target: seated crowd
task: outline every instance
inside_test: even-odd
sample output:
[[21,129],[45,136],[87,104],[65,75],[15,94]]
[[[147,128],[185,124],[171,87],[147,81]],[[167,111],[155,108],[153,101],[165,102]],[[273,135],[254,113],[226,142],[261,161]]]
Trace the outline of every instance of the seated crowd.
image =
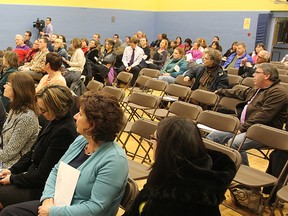
[[[104,44],[100,42],[101,36],[97,32],[90,41],[85,38],[72,38],[71,47],[67,46],[65,36],[52,33],[41,37],[31,42],[31,32],[26,31],[24,37],[19,34],[15,36],[16,48],[12,51],[5,51],[0,79],[0,161],[3,168],[0,172],[0,216],[11,215],[116,215],[127,184],[129,168],[125,151],[114,141],[117,134],[123,127],[123,110],[116,98],[110,94],[99,91],[87,91],[83,94],[77,89],[82,88],[92,79],[111,86],[108,75],[115,76],[123,71],[133,74],[130,86],[134,85],[142,69],[147,68],[158,70],[160,75],[156,79],[172,84],[180,74],[184,82],[193,81],[191,90],[199,89],[212,92],[222,97],[236,98],[242,101],[236,107],[235,112],[241,123],[238,133],[232,141],[233,134],[219,131],[213,131],[205,137],[223,145],[228,143],[234,149],[238,149],[249,127],[258,123],[282,129],[287,121],[288,95],[280,80],[277,67],[269,62],[269,54],[263,44],[258,44],[251,55],[247,52],[245,42],[234,42],[223,56],[219,37],[215,36],[209,47],[204,38],[198,38],[193,42],[190,38],[186,38],[183,45],[180,35],[174,40],[169,41],[166,34],[158,34],[157,39],[149,45],[146,34],[140,31],[131,37],[127,35],[123,43],[117,33],[111,38],[106,38]],[[182,117],[166,118],[159,123],[154,136],[156,142],[154,146],[155,160],[146,184],[126,215],[185,215],[189,211],[204,215],[220,215],[219,206],[223,200],[224,194],[237,171],[233,162],[227,156],[205,149],[199,130],[194,122]],[[71,202],[70,206],[57,206],[54,199],[56,190],[55,183],[63,161],[81,172]],[[229,86],[229,71],[235,67],[242,78],[253,77],[254,88],[237,89]],[[246,150],[263,147],[260,143],[247,140],[241,150],[242,164],[249,165]],[[277,165],[274,159],[269,166],[268,172],[277,176],[272,170]],[[279,157],[284,160],[288,158],[288,154],[281,152]],[[79,108],[73,114],[77,95]],[[224,173],[225,179],[217,180]],[[282,62],[288,62],[286,55]],[[121,81],[116,85],[121,87]],[[193,205],[186,204],[193,201]]]

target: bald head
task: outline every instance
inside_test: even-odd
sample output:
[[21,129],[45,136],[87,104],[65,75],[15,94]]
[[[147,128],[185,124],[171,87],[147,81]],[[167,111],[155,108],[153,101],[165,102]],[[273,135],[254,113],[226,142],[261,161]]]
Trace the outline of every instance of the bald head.
[[261,50],[257,55],[256,64],[259,64],[264,63],[269,61],[269,52],[265,50]]

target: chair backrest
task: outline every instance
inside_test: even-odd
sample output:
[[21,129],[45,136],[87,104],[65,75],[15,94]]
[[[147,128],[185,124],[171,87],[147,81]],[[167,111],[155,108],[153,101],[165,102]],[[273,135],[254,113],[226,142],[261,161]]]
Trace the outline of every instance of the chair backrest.
[[240,76],[232,74],[228,74],[228,78],[229,86],[233,86],[241,83],[241,82],[243,78]]
[[[248,138],[260,143],[268,147],[284,151],[288,151],[288,141],[287,143],[288,137],[288,132],[284,130],[275,128],[261,124],[255,124],[248,128],[243,143],[247,137]],[[242,145],[238,148],[240,149]]]
[[274,61],[269,62],[277,67],[277,69],[285,69],[285,64],[280,62]]
[[125,91],[123,89],[117,88],[110,86],[105,86],[102,90],[103,92],[107,92],[115,96],[119,102],[121,102],[125,96]]
[[126,84],[125,89],[127,89],[130,84],[131,81],[133,77],[133,75],[134,74],[130,73],[124,71],[121,71],[117,76],[114,82],[115,85],[118,81],[120,81]]
[[288,93],[288,83],[280,82],[280,86],[281,84],[286,90]]
[[203,138],[203,141],[206,148],[212,150],[221,152],[225,154],[230,157],[230,159],[234,162],[237,169],[238,170],[241,164],[242,160],[242,158],[239,152],[239,151],[236,150],[224,145],[220,145],[220,144],[207,139]]
[[138,186],[136,182],[133,179],[129,178],[128,177],[127,185],[126,185],[124,194],[122,199],[120,203],[121,207],[125,210],[128,210],[133,202],[137,196],[139,192]]
[[175,84],[184,85],[182,86],[192,87],[193,83],[194,85],[195,80],[193,77],[193,79],[186,82],[184,80],[184,76],[182,75],[178,75],[180,76],[177,76],[174,82]]
[[140,76],[139,75],[134,84],[131,88],[128,88],[129,92],[130,90],[129,95],[134,91],[144,91],[144,88],[146,87],[144,87],[147,81],[151,79],[151,77],[143,75]]
[[232,89],[236,89],[245,90],[249,88],[249,87],[244,85],[238,84],[239,85],[234,85]]
[[160,71],[156,69],[144,68],[140,71],[139,75],[143,75],[148,76],[152,78],[156,78],[160,76]]
[[227,69],[227,74],[239,75],[238,74],[238,70],[240,69],[236,68],[232,68],[230,67],[228,68]]
[[191,119],[195,121],[201,112],[203,111],[201,107],[197,105],[181,101],[174,101],[170,106],[167,115],[168,117],[171,113],[178,116],[183,116]]
[[201,112],[196,120],[197,124],[201,124],[220,131],[230,132],[236,134],[240,125],[239,119],[236,117],[230,115],[217,112],[209,110],[204,110],[206,111]]
[[212,106],[212,110],[216,109],[219,100],[219,96],[213,92],[203,90],[199,89],[197,89],[193,91],[190,97],[191,100],[192,98],[192,102],[195,101],[205,105]]
[[191,90],[189,87],[188,87],[176,84],[170,84],[170,86],[169,84],[165,90],[165,95],[168,96],[172,96],[180,98],[183,98],[185,101],[190,94]]
[[160,95],[164,95],[163,94],[168,85],[168,82],[167,82],[163,80],[161,80],[151,79],[147,81],[145,85],[145,90],[146,92],[150,92],[153,93],[153,91],[160,91]]
[[279,74],[288,75],[288,70],[284,69],[278,69],[278,72]]
[[100,82],[95,80],[90,80],[87,85],[86,88],[88,91],[91,90],[95,90],[100,91],[103,87],[103,83]]
[[236,105],[237,105],[242,102],[244,102],[240,100],[235,98],[227,97],[226,98],[225,96],[221,98],[218,104],[217,111],[220,108],[225,108],[231,111],[236,111]]
[[280,82],[288,83],[288,75],[279,74],[279,79],[282,81]]
[[252,88],[255,87],[253,78],[251,77],[246,77],[242,80],[241,85],[247,86]]
[[158,122],[152,121],[150,120],[140,119],[136,121],[135,121],[132,126],[130,132],[133,133],[134,133],[147,140],[150,140],[150,135],[154,134],[154,133],[157,128],[157,126]]
[[128,100],[128,104],[130,103],[137,104],[137,105],[149,108],[156,108],[158,104],[159,100],[159,98],[157,96],[149,94],[138,92],[134,92],[129,96]]

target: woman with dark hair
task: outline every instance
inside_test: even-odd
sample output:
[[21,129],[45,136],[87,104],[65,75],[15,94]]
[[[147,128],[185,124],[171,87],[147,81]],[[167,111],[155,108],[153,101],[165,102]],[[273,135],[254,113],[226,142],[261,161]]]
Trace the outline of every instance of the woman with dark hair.
[[221,60],[226,60],[231,54],[235,53],[237,48],[237,43],[239,42],[236,41],[231,44],[231,48],[227,50],[223,56],[223,59]]
[[219,206],[223,200],[226,190],[236,173],[236,168],[234,162],[226,155],[217,151],[207,150],[204,145],[199,130],[196,125],[192,120],[182,117],[168,117],[160,122],[155,133],[151,138],[154,142],[155,149],[155,161],[152,167],[146,184],[135,200],[131,208],[123,215],[128,216],[147,216],[176,216],[192,215],[215,216],[220,215]]
[[[89,50],[85,55],[87,59],[88,59],[95,64],[96,62],[97,57],[98,59],[99,55],[99,50],[97,49],[98,45],[98,43],[95,39],[91,39],[89,45]],[[96,58],[95,60],[95,56]]]
[[183,48],[184,50],[184,45],[182,43],[182,39],[179,35],[177,38],[176,36],[176,41],[177,47]]
[[46,127],[42,129],[35,143],[28,152],[19,159],[13,166],[8,169],[3,169],[0,175],[3,179],[0,182],[0,204],[4,207],[13,204],[32,200],[39,199],[44,188],[45,182],[52,168],[59,160],[77,136],[75,124],[70,111],[73,103],[73,97],[70,90],[67,87],[58,85],[50,85],[42,88],[36,95],[37,104],[41,113],[49,123]]
[[187,51],[191,50],[192,48],[192,40],[190,38],[186,38],[184,42],[184,50],[187,55]]
[[220,47],[219,42],[215,41],[214,40],[210,46],[212,49],[215,49],[221,52],[220,49]]
[[260,51],[265,50],[266,50],[265,44],[261,43],[258,43],[255,48],[255,49],[251,54],[252,60],[253,58],[253,63],[256,63],[257,58]]
[[37,113],[37,109],[35,99],[35,89],[34,82],[31,76],[25,73],[17,72],[9,75],[8,80],[4,86],[4,96],[10,99],[10,110],[7,117],[2,130],[0,144],[2,148],[0,148],[0,160],[3,164],[3,168],[9,168],[16,162],[20,159],[21,155],[24,155],[30,148],[34,143],[37,137],[39,128]]
[[[128,162],[124,150],[114,140],[117,134],[122,127],[123,112],[116,98],[109,93],[93,91],[88,91],[83,94],[80,99],[80,111],[75,115],[77,132],[80,134],[72,144],[56,166],[52,170],[47,180],[42,196],[40,200],[21,203],[9,206],[3,209],[0,215],[19,215],[24,216],[33,215],[48,215],[52,216],[61,215],[83,215],[87,216],[104,215],[117,215],[118,208],[126,187],[128,174]],[[81,172],[76,185],[70,206],[55,206],[54,202],[55,190],[55,184],[60,161],[66,163]]]
[[59,39],[62,39],[64,48],[67,52],[67,46],[66,37],[63,35],[59,35]]

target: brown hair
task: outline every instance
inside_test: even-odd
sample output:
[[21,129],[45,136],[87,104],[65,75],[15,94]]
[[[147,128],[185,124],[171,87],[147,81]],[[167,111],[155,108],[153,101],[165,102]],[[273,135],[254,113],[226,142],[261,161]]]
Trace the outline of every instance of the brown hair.
[[79,102],[80,106],[85,114],[89,123],[92,125],[91,130],[87,131],[88,134],[92,136],[92,138],[95,142],[99,142],[103,141],[105,142],[109,141],[113,141],[118,133],[122,127],[123,121],[123,111],[120,106],[118,100],[114,96],[109,93],[105,92],[93,91],[86,91],[81,97]]
[[8,51],[4,53],[3,59],[4,57],[7,63],[8,63],[10,68],[18,68],[18,55],[14,52]]
[[71,43],[75,49],[81,48],[82,46],[82,42],[80,38],[73,38],[71,42]]
[[35,88],[34,81],[31,76],[25,73],[21,72],[16,72],[11,74],[10,74],[8,78],[8,81],[11,85],[14,94],[14,98],[11,102],[10,107],[13,111],[13,112],[18,113],[26,111],[28,109],[32,109],[36,114],[37,112],[35,97]]

